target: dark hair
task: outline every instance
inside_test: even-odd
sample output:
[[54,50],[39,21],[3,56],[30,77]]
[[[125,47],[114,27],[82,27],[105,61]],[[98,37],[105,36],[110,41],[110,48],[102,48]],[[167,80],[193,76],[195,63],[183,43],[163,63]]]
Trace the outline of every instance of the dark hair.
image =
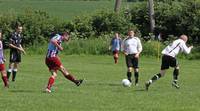
[[60,34],[63,36],[66,36],[70,34],[68,32],[64,32]]
[[15,24],[15,28],[22,27],[22,25],[18,20]]

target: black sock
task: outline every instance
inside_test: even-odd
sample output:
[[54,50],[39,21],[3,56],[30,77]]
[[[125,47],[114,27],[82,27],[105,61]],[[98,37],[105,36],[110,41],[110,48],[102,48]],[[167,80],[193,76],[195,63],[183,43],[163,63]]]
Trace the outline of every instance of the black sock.
[[176,83],[178,79],[179,71],[179,69],[174,69],[173,76],[174,82]]
[[138,82],[139,74],[139,72],[136,72],[134,73],[135,79],[135,84],[139,83]]
[[7,78],[9,79],[11,72],[7,71]]
[[127,72],[127,77],[130,82],[132,82],[131,78],[132,74],[131,72]]
[[12,75],[12,81],[15,81],[16,76],[17,72],[18,71],[13,71],[12,73],[13,77]]
[[151,82],[153,82],[159,79],[160,77],[161,79],[161,74],[159,73],[155,75],[154,75],[151,80],[153,81]]

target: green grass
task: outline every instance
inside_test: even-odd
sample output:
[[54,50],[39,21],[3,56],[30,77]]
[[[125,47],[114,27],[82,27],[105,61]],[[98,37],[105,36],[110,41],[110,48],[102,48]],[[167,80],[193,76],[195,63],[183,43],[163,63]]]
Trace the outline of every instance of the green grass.
[[[72,1],[60,1],[42,0],[32,0],[34,1],[28,0],[1,0],[0,3],[0,7],[1,13],[6,13],[10,11],[20,13],[27,9],[40,10],[46,11],[47,12],[52,16],[54,16],[66,20],[71,20],[76,16],[81,16],[87,14],[96,13],[94,12],[100,10],[104,9],[109,10],[114,10],[114,1]],[[127,4],[123,2],[123,6],[125,6]]]
[[165,77],[161,79],[151,86],[148,92],[144,91],[143,83],[159,71],[160,63],[156,58],[152,58],[142,57],[140,61],[140,85],[137,87],[126,88],[121,85],[121,80],[126,77],[126,68],[123,57],[121,56],[118,65],[113,64],[112,56],[73,55],[67,56],[62,54],[61,56],[64,66],[74,75],[78,78],[85,78],[85,82],[80,87],[76,87],[74,84],[67,80],[59,73],[52,92],[50,95],[42,92],[45,87],[50,74],[44,63],[45,56],[37,55],[31,56],[23,56],[23,61],[20,67],[16,82],[15,83],[11,82],[9,89],[0,88],[0,111],[75,111],[199,111],[200,98],[199,80],[200,76],[199,74],[200,70],[199,67],[200,63],[199,61],[179,60],[181,65],[180,80],[181,89],[178,90],[171,87],[172,69],[168,71]]

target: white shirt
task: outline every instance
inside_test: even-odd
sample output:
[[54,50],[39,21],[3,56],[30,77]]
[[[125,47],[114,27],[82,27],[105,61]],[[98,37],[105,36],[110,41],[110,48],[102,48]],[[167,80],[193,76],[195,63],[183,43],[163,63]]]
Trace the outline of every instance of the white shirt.
[[140,39],[137,37],[129,37],[127,38],[123,41],[122,48],[123,51],[128,54],[134,54],[138,53],[142,51],[142,45]]
[[187,54],[189,54],[191,52],[191,48],[186,46],[186,44],[182,39],[178,39],[174,41],[173,42],[173,43],[167,46],[162,52],[162,54],[167,55],[172,57],[176,57],[176,56],[179,52],[183,52]]

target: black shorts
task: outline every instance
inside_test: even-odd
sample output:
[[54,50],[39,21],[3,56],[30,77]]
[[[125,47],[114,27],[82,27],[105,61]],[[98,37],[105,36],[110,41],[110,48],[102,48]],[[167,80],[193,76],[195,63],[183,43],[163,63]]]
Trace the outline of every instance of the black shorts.
[[17,50],[11,50],[10,53],[10,61],[11,63],[16,62],[21,62],[21,52]]
[[163,55],[162,58],[161,70],[168,69],[170,68],[168,67],[174,67],[178,66],[178,60],[177,62],[176,58],[166,55]]
[[135,58],[135,54],[129,54],[125,56],[127,68],[128,67],[138,68],[138,58]]

